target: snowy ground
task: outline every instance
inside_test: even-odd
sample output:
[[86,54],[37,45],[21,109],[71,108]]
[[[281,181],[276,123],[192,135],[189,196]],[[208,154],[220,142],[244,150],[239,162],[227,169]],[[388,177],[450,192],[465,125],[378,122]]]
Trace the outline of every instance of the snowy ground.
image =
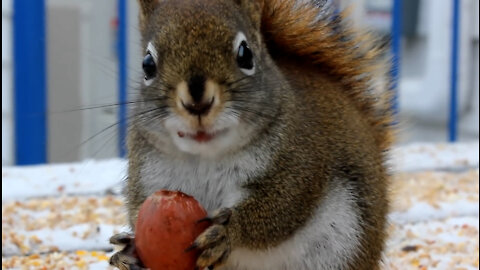
[[[82,163],[43,166],[19,167],[2,167],[2,269],[70,269],[108,269],[107,260],[112,250],[107,240],[114,233],[125,230],[125,212],[122,199],[119,195],[126,170],[126,161],[118,159],[103,161],[86,161]],[[392,209],[390,216],[389,238],[385,255],[385,269],[479,269],[479,206],[479,154],[478,142],[466,144],[416,144],[397,148],[392,151],[392,170],[394,174],[391,191]]]

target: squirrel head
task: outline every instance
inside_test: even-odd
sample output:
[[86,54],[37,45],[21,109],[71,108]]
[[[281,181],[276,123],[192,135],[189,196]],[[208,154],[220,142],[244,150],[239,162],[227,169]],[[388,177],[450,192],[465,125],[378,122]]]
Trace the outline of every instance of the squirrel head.
[[247,144],[253,139],[273,121],[281,106],[282,92],[285,82],[270,58],[260,32],[261,1],[253,0],[140,0],[140,27],[144,52],[143,66],[144,79],[140,94],[140,99],[135,110],[135,123],[161,144],[189,154],[214,157],[235,151]]

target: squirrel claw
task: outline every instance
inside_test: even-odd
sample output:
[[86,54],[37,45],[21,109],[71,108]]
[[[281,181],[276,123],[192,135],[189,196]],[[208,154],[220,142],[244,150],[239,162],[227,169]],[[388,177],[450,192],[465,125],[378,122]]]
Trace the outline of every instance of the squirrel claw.
[[206,218],[203,218],[199,220],[196,221],[197,225],[199,223],[208,222],[212,222],[212,218],[208,217],[204,217]]
[[186,249],[185,248],[185,252],[189,252],[197,248],[197,247],[196,243],[194,243]]
[[230,254],[231,249],[230,240],[228,236],[226,225],[214,224],[205,231],[195,240],[193,245],[196,249],[200,250],[200,254],[197,260],[197,266],[201,269],[207,268],[212,269],[224,263]]
[[198,219],[197,223],[207,222],[206,221],[213,223],[211,224],[217,224],[226,225],[229,221],[230,218],[232,214],[232,210],[229,208],[221,208],[214,213],[212,217],[206,217],[199,220]]
[[145,270],[147,269],[142,266],[141,265],[139,259],[134,256],[133,254],[128,254],[130,253],[122,251],[116,253],[112,255],[112,256],[109,260],[109,264],[118,268],[121,270]]
[[110,243],[116,245],[124,245],[121,251],[117,252],[111,256],[109,260],[109,264],[118,268],[121,270],[147,270],[142,266],[141,262],[135,253],[134,236],[133,234],[123,232],[112,236],[109,240]]
[[123,232],[114,235],[110,237],[109,242],[114,245],[126,245],[133,244],[134,239],[134,235],[130,233]]

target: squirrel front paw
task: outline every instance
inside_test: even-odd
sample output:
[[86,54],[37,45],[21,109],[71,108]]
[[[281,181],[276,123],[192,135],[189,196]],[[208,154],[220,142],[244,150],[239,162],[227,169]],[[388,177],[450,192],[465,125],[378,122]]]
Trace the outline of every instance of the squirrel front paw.
[[147,270],[143,266],[135,251],[134,238],[133,234],[123,232],[118,234],[113,235],[109,240],[111,244],[116,245],[120,245],[124,246],[120,251],[113,254],[109,261],[110,265],[114,266],[122,270]]
[[208,229],[198,236],[192,245],[188,250],[196,249],[200,251],[200,254],[197,260],[197,266],[201,269],[208,267],[208,269],[213,269],[225,263],[226,260],[230,254],[231,250],[231,238],[230,238],[228,225],[232,214],[232,210],[228,208],[222,208],[211,217],[208,217],[199,221],[200,222],[205,221],[209,221],[213,224]]

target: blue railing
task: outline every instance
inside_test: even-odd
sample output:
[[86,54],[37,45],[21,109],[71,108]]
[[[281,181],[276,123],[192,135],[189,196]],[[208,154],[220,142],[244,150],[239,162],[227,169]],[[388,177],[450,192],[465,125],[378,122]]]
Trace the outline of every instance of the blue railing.
[[450,142],[454,142],[457,140],[458,110],[457,106],[458,92],[458,70],[459,38],[459,25],[460,17],[459,4],[459,0],[453,0],[452,28],[451,63],[450,96],[449,125],[448,138]]
[[117,38],[118,46],[118,67],[119,73],[118,80],[119,110],[118,114],[119,122],[119,132],[118,143],[119,155],[123,158],[126,154],[126,149],[127,117],[127,111],[126,104],[127,100],[128,62],[128,34],[127,30],[128,20],[128,2],[125,0],[118,0],[118,40]]
[[13,72],[14,92],[14,118],[15,160],[17,165],[23,165],[43,163],[47,162],[47,116],[46,111],[47,106],[46,61],[46,32],[45,9],[45,0],[39,0],[32,1],[26,0],[15,0],[13,3]]

